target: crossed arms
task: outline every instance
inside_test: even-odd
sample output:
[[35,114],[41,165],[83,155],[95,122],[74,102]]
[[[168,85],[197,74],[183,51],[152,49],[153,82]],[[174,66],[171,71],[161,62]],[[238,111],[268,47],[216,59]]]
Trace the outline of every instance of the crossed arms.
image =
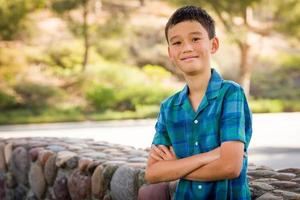
[[180,159],[177,159],[172,147],[167,147],[163,145],[152,146],[148,160],[145,175],[146,180],[150,183],[155,183],[159,182],[176,180],[181,178],[189,180],[200,181],[212,181],[228,179],[232,179],[238,177],[241,171],[243,161],[243,157],[244,143],[237,141],[229,141],[221,143],[221,146],[208,152]]

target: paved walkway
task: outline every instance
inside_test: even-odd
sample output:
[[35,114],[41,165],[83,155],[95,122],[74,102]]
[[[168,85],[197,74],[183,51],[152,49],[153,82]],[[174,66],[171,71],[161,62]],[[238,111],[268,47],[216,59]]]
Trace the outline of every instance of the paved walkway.
[[[43,124],[0,126],[0,137],[6,138],[11,137],[32,137],[36,136],[43,137],[51,136],[56,137],[93,138],[93,139],[107,141],[109,142],[133,146],[137,148],[144,148],[150,146],[153,137],[155,120],[151,119],[147,120],[135,120],[117,121],[95,122],[64,123],[48,124]],[[296,113],[257,114],[253,114],[253,134],[249,149],[249,161],[259,165],[264,164],[275,168],[300,167],[300,112]]]

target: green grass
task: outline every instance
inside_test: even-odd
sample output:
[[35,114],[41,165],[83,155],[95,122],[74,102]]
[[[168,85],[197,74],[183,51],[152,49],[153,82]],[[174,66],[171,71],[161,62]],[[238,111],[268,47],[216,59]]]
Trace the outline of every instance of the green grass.
[[159,106],[139,106],[136,111],[124,111],[122,112],[109,110],[105,112],[101,113],[97,112],[85,112],[77,108],[69,109],[45,108],[38,110],[21,109],[19,110],[5,111],[0,113],[0,125],[9,124],[17,124],[40,123],[67,122],[76,121],[84,121],[89,120],[93,121],[110,120],[135,119],[151,118],[155,118],[159,111]]
[[[0,114],[0,124],[17,124],[40,123],[65,122],[78,121],[84,121],[88,120],[93,121],[112,120],[133,119],[155,118],[159,111],[159,105],[152,105],[150,106],[137,106],[137,111],[118,111],[108,110],[104,112],[86,112],[81,109],[77,108],[67,109],[47,108],[39,109],[23,109],[7,111],[2,111]],[[294,100],[282,100],[262,99],[257,100],[250,100],[249,102],[251,109],[253,113],[261,113],[284,112],[300,112],[300,101]]]
[[289,100],[269,99],[258,99],[256,100],[251,100],[249,101],[250,107],[253,113],[266,113],[285,112],[299,112],[300,110],[300,101],[294,100]]

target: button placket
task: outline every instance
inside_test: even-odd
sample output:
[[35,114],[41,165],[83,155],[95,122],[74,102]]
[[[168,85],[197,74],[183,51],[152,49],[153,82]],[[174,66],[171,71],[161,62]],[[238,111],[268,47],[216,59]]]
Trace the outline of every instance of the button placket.
[[199,147],[198,136],[199,132],[198,134],[198,129],[199,123],[198,125],[199,121],[196,119],[193,120],[194,128],[194,132],[193,136],[194,135],[193,139],[194,141],[193,140],[194,148],[194,153],[197,154],[199,153]]

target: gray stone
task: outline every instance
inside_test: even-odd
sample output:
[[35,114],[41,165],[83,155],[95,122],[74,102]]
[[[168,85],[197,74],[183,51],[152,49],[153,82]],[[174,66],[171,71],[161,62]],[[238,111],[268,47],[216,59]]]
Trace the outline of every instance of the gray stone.
[[6,168],[5,153],[4,154],[5,145],[4,143],[0,143],[0,172],[5,172],[7,168]]
[[61,151],[65,151],[66,150],[63,146],[57,145],[50,145],[46,147],[48,149],[56,153],[57,153]]
[[68,188],[67,178],[64,176],[56,178],[55,182],[54,183],[53,190],[56,200],[71,200],[71,199]]
[[107,158],[107,154],[99,152],[89,152],[81,154],[82,156],[92,158],[96,160],[101,159],[99,160],[104,159],[105,159]]
[[266,193],[264,194],[255,200],[283,200],[283,198],[278,196],[273,195],[275,194],[270,193]]
[[28,193],[28,188],[21,184],[19,184],[13,191],[13,197],[14,195],[13,199],[20,200],[24,199],[26,196],[27,191]]
[[249,185],[250,186],[257,189],[266,191],[270,191],[276,188],[274,188],[274,187],[266,183],[261,182],[257,182],[253,181],[254,182],[250,182]]
[[18,147],[12,151],[12,157],[10,163],[10,169],[19,184],[20,183],[24,185],[27,185],[28,181],[27,177],[30,166],[30,162],[29,157],[25,148],[21,147]]
[[259,166],[258,166],[256,170],[262,170],[275,171],[273,168],[263,165]]
[[104,184],[103,187],[104,193],[107,193],[108,190],[110,190],[110,183],[113,176],[113,175],[118,168],[120,166],[112,165],[107,165],[109,166],[105,166],[103,171],[103,175],[101,180]]
[[129,157],[128,162],[141,162],[144,163],[142,162],[146,163],[147,162],[147,158],[141,157],[132,157],[134,158],[130,158]]
[[248,175],[255,177],[259,177],[261,178],[265,177],[263,178],[268,178],[273,175],[277,174],[277,172],[268,170],[258,170],[254,171],[250,171],[249,170]]
[[43,166],[44,166],[49,157],[54,154],[52,151],[48,150],[43,150],[39,152],[38,159],[39,163]]
[[41,147],[35,147],[37,148],[33,148],[29,150],[29,155],[32,162],[33,160],[33,162],[37,160],[39,153],[39,152],[43,150],[43,148]]
[[4,172],[0,172],[0,198],[1,200],[5,198],[5,176]]
[[13,145],[12,143],[9,143],[5,145],[4,151],[6,164],[8,164],[10,160],[12,155],[12,151]]
[[126,165],[130,167],[136,168],[139,169],[145,169],[146,167],[146,163],[127,163]]
[[91,179],[92,193],[93,196],[99,199],[103,199],[103,198],[105,194],[104,187],[104,185],[103,180],[104,182],[103,175],[103,169],[104,169],[100,164],[94,171],[94,172]]
[[6,175],[6,181],[5,179],[6,187],[9,188],[15,188],[17,184],[17,183],[12,173],[11,172],[7,172]]
[[138,181],[137,179],[138,183],[138,188],[139,188],[143,185],[147,183],[144,177],[145,177],[145,171],[143,170],[139,170],[138,175]]
[[117,166],[121,166],[127,163],[124,161],[107,161],[102,164],[105,166],[112,165]]
[[74,170],[74,171],[70,176],[68,180],[68,187],[70,194],[72,200],[83,200],[88,199],[90,198],[91,184],[91,178],[88,176],[87,176],[80,172],[80,170]]
[[72,157],[66,161],[66,165],[69,169],[73,169],[77,167],[79,158],[78,156],[73,156],[75,157]]
[[274,190],[273,193],[277,194],[285,198],[291,199],[294,200],[299,200],[300,198],[300,194],[299,194],[292,192],[281,190]]
[[298,183],[289,181],[272,181],[274,182],[270,182],[270,184],[278,187],[282,189],[287,188],[293,188],[300,187],[300,185]]
[[54,154],[50,156],[46,162],[44,168],[44,174],[46,182],[51,186],[53,185],[57,172],[56,159],[56,155]]
[[62,167],[68,160],[77,155],[76,153],[68,151],[62,151],[57,153],[56,164],[58,167]]
[[106,161],[99,160],[97,160],[92,162],[87,166],[86,171],[88,172],[92,175],[94,172],[94,171],[98,165],[100,165],[104,163]]
[[279,172],[288,173],[292,173],[298,175],[296,176],[300,176],[300,168],[288,168],[286,169],[282,169],[277,171]]
[[296,174],[290,173],[277,173],[277,174],[270,176],[273,178],[275,178],[281,180],[290,180],[296,177]]
[[126,166],[121,166],[121,167],[117,169],[112,178],[111,185],[110,183],[112,199],[116,200],[128,200],[137,199],[138,187],[138,171],[132,168],[130,168]]
[[295,178],[291,180],[291,181],[295,182],[300,183],[300,177],[296,178]]
[[29,182],[31,189],[36,197],[38,197],[38,199],[42,199],[43,196],[46,189],[46,182],[44,177],[43,170],[40,164],[38,163],[33,163],[31,166],[29,174]]
[[256,181],[254,182],[261,182],[268,183],[268,184],[272,182],[277,181],[277,179],[273,178],[259,178],[254,180]]
[[81,158],[80,158],[78,162],[78,166],[79,170],[83,172],[84,171],[86,170],[89,165],[93,162],[93,159],[89,158],[83,158],[85,157]]

